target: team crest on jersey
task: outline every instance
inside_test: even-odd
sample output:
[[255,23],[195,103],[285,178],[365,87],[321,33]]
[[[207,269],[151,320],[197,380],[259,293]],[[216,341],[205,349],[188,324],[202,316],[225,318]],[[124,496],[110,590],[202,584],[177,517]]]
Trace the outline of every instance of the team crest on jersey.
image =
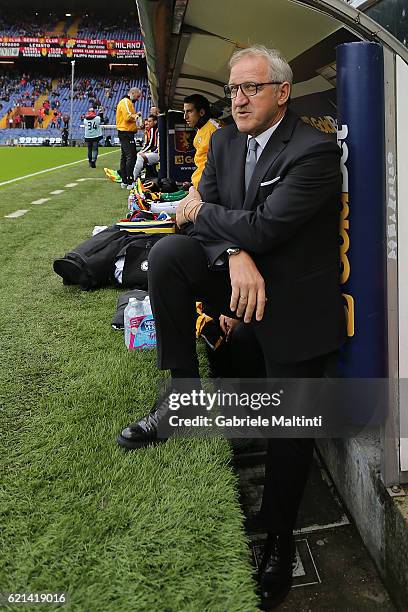
[[144,260],[141,264],[140,269],[144,272],[148,271],[148,260]]

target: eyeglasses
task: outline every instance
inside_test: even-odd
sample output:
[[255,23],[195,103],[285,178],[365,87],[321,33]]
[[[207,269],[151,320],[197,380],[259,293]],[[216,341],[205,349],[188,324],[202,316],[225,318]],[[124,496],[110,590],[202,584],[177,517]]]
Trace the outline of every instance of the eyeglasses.
[[232,99],[236,97],[240,88],[242,92],[246,96],[254,96],[258,93],[258,89],[264,85],[273,84],[282,84],[282,81],[273,81],[264,83],[247,82],[236,85],[224,85],[224,90],[226,98]]

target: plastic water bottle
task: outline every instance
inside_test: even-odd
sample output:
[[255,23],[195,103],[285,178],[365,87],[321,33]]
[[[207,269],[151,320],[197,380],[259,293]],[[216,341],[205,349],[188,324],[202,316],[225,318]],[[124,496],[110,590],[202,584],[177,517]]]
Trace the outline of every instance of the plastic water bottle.
[[129,350],[130,344],[131,329],[135,327],[136,320],[135,319],[143,317],[143,302],[135,298],[130,298],[128,304],[125,309],[124,314],[125,345]]
[[148,349],[156,347],[156,333],[154,319],[153,319],[149,296],[147,295],[143,301],[131,297],[124,313],[125,339],[126,346],[129,350],[140,349]]

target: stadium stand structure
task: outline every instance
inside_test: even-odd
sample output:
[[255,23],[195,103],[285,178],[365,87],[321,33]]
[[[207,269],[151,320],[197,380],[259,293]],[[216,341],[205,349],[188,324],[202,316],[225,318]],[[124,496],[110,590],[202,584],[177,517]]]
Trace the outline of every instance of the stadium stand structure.
[[38,12],[31,15],[31,19],[26,15],[22,18],[21,14],[12,14],[0,18],[0,36],[57,36],[71,38],[82,38],[124,40],[141,40],[141,33],[136,16],[104,16],[102,20],[98,15],[90,13],[83,15],[73,15],[69,17],[54,14],[41,16]]
[[7,18],[4,13],[0,17],[0,36],[41,36],[55,32],[60,19],[57,15],[49,14],[45,14],[39,17],[34,11],[25,10],[23,15],[21,12],[17,13],[7,12]]
[[[53,139],[61,137],[62,117],[59,123],[59,127],[51,127],[54,114],[54,106],[61,115],[70,115],[70,82],[68,78],[50,80],[50,78],[37,76],[32,82],[30,78],[23,79],[21,74],[13,79],[7,79],[7,85],[0,89],[1,116],[0,121],[0,144],[32,144],[31,140],[22,142],[21,138]],[[135,79],[103,76],[91,78],[80,74],[74,81],[74,93],[72,127],[72,135],[75,140],[83,140],[83,130],[81,126],[85,114],[90,106],[98,107],[102,106],[104,110],[103,114],[104,124],[114,125],[116,108],[119,101],[127,92],[129,88],[135,86],[140,88],[144,95],[137,107],[145,118],[148,114],[150,109],[151,101],[146,78]],[[37,119],[33,129],[9,127],[9,119],[14,117],[20,106],[33,106],[37,111],[47,99],[50,103],[49,114],[44,115],[43,127],[38,127]],[[6,99],[1,97],[6,89],[9,93]],[[111,130],[110,134],[114,137],[116,134]],[[34,144],[43,144],[37,141]],[[37,84],[42,84],[42,88]]]
[[[83,140],[83,119],[90,106],[102,109],[103,125],[114,125],[117,104],[131,86],[139,86],[143,95],[136,108],[146,117],[149,113],[151,102],[147,79],[134,72],[134,76],[113,76],[107,59],[87,65],[87,58],[77,61],[74,84],[73,108],[71,112],[71,68],[67,62],[50,61],[49,65],[28,57],[11,62],[16,65],[12,68],[0,68],[0,144],[22,144],[43,142],[50,139],[60,139],[65,116],[69,115],[73,140]],[[40,37],[45,36],[67,38],[123,40],[142,40],[136,11],[126,15],[89,12],[69,15],[58,9],[47,13],[36,8],[22,11],[10,10],[0,16],[0,37]],[[104,131],[114,140],[116,133],[113,129]],[[41,117],[32,110],[41,112]]]

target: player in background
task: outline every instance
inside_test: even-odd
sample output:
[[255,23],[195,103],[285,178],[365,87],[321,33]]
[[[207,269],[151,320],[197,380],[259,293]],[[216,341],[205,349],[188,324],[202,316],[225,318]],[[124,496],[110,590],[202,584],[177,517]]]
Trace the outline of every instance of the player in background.
[[150,114],[146,121],[144,145],[137,155],[136,163],[134,169],[134,181],[136,182],[142,171],[143,167],[152,165],[156,165],[159,161],[158,123],[157,116],[153,114]]
[[221,123],[212,118],[208,99],[199,94],[193,94],[184,98],[184,118],[188,126],[197,130],[193,143],[196,152],[194,158],[196,169],[192,175],[191,180],[192,185],[197,189],[207,160],[207,156],[210,140],[213,133],[222,127]]
[[102,133],[101,120],[100,116],[96,114],[93,108],[91,107],[86,114],[84,119],[85,133],[85,139],[88,149],[88,161],[90,167],[95,168],[98,155],[98,149],[99,143],[102,138]]

